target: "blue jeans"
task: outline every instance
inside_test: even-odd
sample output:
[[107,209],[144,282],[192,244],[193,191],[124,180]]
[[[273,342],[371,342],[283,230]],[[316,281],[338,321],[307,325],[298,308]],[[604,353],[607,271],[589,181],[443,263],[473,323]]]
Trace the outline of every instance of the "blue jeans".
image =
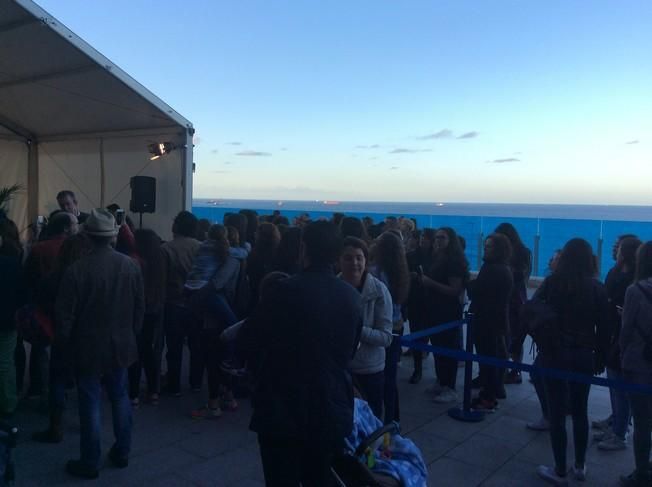
[[113,426],[115,438],[115,442],[112,448],[120,458],[127,458],[130,452],[133,421],[131,404],[128,395],[128,373],[126,368],[117,368],[101,376],[78,376],[79,409],[81,436],[80,446],[81,452],[81,462],[90,468],[98,469],[100,465],[101,449],[101,414],[102,384],[106,387],[107,394],[112,405]]
[[[629,427],[630,415],[630,408],[628,394],[621,390],[611,389],[612,406],[613,414],[612,431],[618,438],[623,439],[626,437]],[[611,368],[607,368],[607,378],[613,380],[625,380],[621,372]]]

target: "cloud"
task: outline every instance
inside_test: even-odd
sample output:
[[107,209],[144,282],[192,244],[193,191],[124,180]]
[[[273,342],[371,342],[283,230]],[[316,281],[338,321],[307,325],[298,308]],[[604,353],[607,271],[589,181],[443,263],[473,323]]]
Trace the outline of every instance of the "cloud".
[[452,138],[453,136],[453,132],[449,129],[443,129],[435,133],[430,134],[423,136],[417,136],[416,139],[419,140],[430,140],[439,139]]
[[476,131],[470,131],[472,132],[467,132],[457,137],[457,139],[468,139],[475,138],[480,134]]
[[199,136],[195,135],[194,134],[192,141],[194,146],[198,146],[201,142],[202,140]]
[[212,173],[219,174],[226,174],[231,172],[232,171],[222,170],[213,170]]
[[376,149],[380,148],[380,145],[378,144],[375,144],[371,145],[360,145],[354,147],[357,149]]
[[230,161],[226,161],[222,164],[229,165],[235,164],[235,163]]
[[283,147],[279,150],[283,151],[287,151],[289,149],[287,147]]
[[397,148],[389,152],[389,154],[408,154],[415,153],[430,152],[433,150],[429,149],[415,149],[401,148]]
[[271,153],[258,151],[251,150],[247,150],[245,151],[239,152],[234,155],[241,156],[262,157],[267,156],[271,156]]
[[239,146],[243,144],[240,142],[234,141],[236,142],[227,142],[226,145]]
[[639,140],[634,140],[626,142],[626,145],[630,145],[639,144]]
[[217,154],[219,152],[218,149],[213,149],[212,151],[211,149],[211,154]]
[[487,162],[492,163],[503,163],[516,162],[520,162],[520,159],[516,158],[502,158],[500,159],[496,159],[491,161],[487,161]]
[[523,153],[521,152],[514,152],[513,155],[520,155]]
[[394,170],[398,170],[399,168],[399,166],[393,166],[389,168],[389,170],[394,171]]

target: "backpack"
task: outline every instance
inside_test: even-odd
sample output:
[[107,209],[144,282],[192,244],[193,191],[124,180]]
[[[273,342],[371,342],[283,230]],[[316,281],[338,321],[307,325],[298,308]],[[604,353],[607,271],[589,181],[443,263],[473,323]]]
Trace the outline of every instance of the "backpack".
[[541,295],[536,295],[530,300],[525,302],[521,307],[520,317],[526,331],[532,338],[539,352],[550,352],[555,350],[561,345],[561,336],[560,317],[558,313],[548,301],[542,292]]

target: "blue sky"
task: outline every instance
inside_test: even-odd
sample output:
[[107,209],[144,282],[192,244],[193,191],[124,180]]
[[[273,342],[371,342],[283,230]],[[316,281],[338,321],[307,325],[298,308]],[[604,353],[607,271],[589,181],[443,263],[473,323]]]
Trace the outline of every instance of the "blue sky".
[[195,124],[197,130],[195,196],[220,198],[305,199],[626,204],[652,204],[652,28],[652,3],[648,0],[475,0],[413,0],[401,2],[386,0],[224,0],[184,2],[165,0],[39,0],[39,4]]

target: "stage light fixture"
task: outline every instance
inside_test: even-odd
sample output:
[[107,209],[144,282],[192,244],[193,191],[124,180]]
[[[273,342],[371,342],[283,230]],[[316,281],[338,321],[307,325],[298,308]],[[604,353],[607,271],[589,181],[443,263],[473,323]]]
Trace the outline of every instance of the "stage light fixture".
[[148,145],[148,149],[151,155],[150,160],[155,160],[159,158],[164,155],[168,154],[177,147],[171,142],[163,142],[161,143],[156,143]]

